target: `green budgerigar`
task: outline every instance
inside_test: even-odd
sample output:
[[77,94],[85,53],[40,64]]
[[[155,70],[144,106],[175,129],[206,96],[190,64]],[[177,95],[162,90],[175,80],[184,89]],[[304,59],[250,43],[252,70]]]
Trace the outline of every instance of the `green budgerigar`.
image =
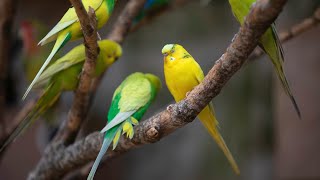
[[[79,45],[73,49],[63,57],[59,59],[47,68],[36,82],[34,88],[40,88],[44,87],[44,91],[37,103],[33,109],[18,126],[10,136],[1,147],[0,151],[10,143],[20,134],[35,121],[38,117],[47,111],[58,99],[63,91],[72,91],[76,89],[78,84],[80,74],[86,57],[85,54],[85,49],[84,45]],[[98,41],[99,50],[94,77],[98,77],[122,55],[122,49],[120,45],[115,42],[108,40]]]
[[[40,76],[56,53],[69,41],[78,39],[82,37],[82,32],[80,23],[74,8],[72,7],[67,11],[59,22],[55,26],[39,43],[40,45],[44,45],[48,43],[56,40],[54,47],[37,74],[34,79],[29,86],[24,95],[23,99],[26,97]],[[81,0],[87,12],[90,6],[95,10],[95,12],[97,19],[97,29],[101,28],[108,20],[114,8],[116,0]]]
[[[299,117],[301,118],[301,114],[299,108],[291,91],[288,82],[284,73],[283,66],[284,58],[283,54],[283,50],[277,34],[276,28],[274,23],[273,23],[262,36],[259,42],[259,46],[267,53],[273,64],[279,78],[286,93],[290,98],[292,102]],[[242,25],[244,22],[245,17],[249,14],[252,4],[256,2],[256,0],[229,0],[232,10],[233,13],[236,18],[240,23]]]
[[161,83],[160,79],[156,76],[152,74],[145,74],[138,72],[132,74],[125,79],[115,91],[112,100],[109,110],[107,120],[108,118],[108,123],[101,131],[101,133],[105,133],[103,143],[100,151],[87,178],[88,180],[92,180],[100,162],[103,156],[106,152],[108,148],[113,140],[113,149],[115,149],[121,134],[126,134],[129,139],[133,138],[134,132],[133,125],[137,125],[139,121],[149,107],[151,103],[154,99],[157,93],[161,87]]

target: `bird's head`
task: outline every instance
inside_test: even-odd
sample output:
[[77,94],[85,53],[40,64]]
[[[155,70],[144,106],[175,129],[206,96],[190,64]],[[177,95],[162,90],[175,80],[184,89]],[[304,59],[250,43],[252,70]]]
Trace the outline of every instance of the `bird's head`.
[[162,54],[164,55],[164,62],[167,64],[174,64],[181,60],[192,56],[180,45],[178,44],[168,44],[164,46],[162,50]]
[[104,58],[107,62],[105,63],[109,64],[112,63],[118,59],[118,58],[122,56],[122,49],[121,45],[113,41],[109,40],[100,40],[102,41],[98,41],[99,49],[99,51],[103,51],[99,53],[106,57]]

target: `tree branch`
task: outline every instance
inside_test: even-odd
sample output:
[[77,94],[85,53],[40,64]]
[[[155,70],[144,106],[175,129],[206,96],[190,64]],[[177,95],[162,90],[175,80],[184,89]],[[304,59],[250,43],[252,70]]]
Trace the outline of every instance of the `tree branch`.
[[[53,157],[62,152],[67,152],[66,144],[64,144],[57,138],[55,142],[50,145],[46,150],[42,158],[34,171],[30,173],[28,179],[59,179],[65,175],[68,171],[68,169],[60,170],[59,167],[51,169],[51,166],[49,169],[51,170],[45,169],[48,167],[47,160],[50,162],[51,157]],[[142,8],[146,0],[130,0],[119,17],[113,29],[108,38],[118,43],[122,43],[124,39],[127,35],[131,26],[132,21],[137,15]],[[93,96],[102,79],[102,76],[95,80],[91,89],[91,93]],[[56,173],[53,169],[57,169]],[[66,134],[66,137],[70,136]],[[53,174],[50,172],[54,172]]]
[[[290,28],[290,29],[281,33],[280,32],[279,38],[281,43],[284,43],[309,30],[317,26],[320,22],[320,8],[318,7],[315,11],[312,16],[303,20],[302,22],[298,23]],[[251,55],[249,60],[253,60],[258,58],[264,54],[263,50],[259,48],[257,48],[252,55]]]
[[[107,158],[111,158],[118,154],[123,153],[129,150],[144,144],[154,143],[178,129],[193,121],[197,115],[221,90],[225,84],[241,67],[249,55],[257,45],[259,38],[281,12],[286,0],[261,0],[254,4],[242,27],[241,27],[234,40],[229,46],[226,51],[216,63],[206,76],[203,82],[194,88],[185,99],[178,103],[168,106],[167,110],[161,112],[136,126],[134,139],[130,140],[122,137],[115,151],[108,151]],[[55,153],[49,154],[45,154],[35,171],[30,174],[29,179],[52,179],[61,177],[69,171],[82,166],[90,161],[94,160],[100,149],[102,142],[103,136],[96,131],[83,139],[78,141],[66,148],[58,148],[62,145],[56,144]]]
[[67,121],[64,121],[60,128],[58,133],[55,137],[55,141],[59,141],[61,140],[67,145],[73,143],[84,119],[86,118],[89,107],[89,93],[92,82],[92,78],[95,70],[97,55],[98,55],[97,32],[96,28],[97,24],[96,18],[94,10],[90,6],[88,15],[81,1],[79,0],[70,0],[70,1],[75,9],[80,22],[84,37],[84,43],[85,47],[86,58],[80,78],[79,84],[77,89],[75,93],[73,104],[69,112]]

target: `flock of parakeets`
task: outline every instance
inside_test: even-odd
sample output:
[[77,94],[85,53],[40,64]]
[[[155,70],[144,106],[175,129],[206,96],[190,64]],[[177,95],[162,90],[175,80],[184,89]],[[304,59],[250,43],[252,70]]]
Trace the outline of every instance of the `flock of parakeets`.
[[[75,90],[78,84],[78,78],[85,60],[85,48],[82,44],[74,48],[68,53],[55,61],[51,61],[56,53],[70,40],[74,40],[82,37],[79,21],[76,15],[74,8],[70,8],[54,28],[38,43],[42,45],[56,40],[54,47],[46,60],[40,60],[36,59],[27,61],[36,65],[27,67],[37,69],[27,73],[28,79],[34,78],[31,84],[25,93],[24,99],[32,88],[42,88],[44,91],[33,110],[29,113],[12,134],[5,143],[1,145],[1,150],[14,140],[22,132],[56,103],[62,92]],[[119,86],[114,93],[107,117],[107,124],[100,133],[104,133],[104,140],[100,151],[89,174],[88,179],[93,179],[94,175],[103,156],[112,142],[115,150],[121,134],[125,134],[129,139],[133,138],[134,134],[133,126],[138,124],[144,114],[156,96],[161,87],[161,82],[159,78],[152,74],[136,72],[128,76]],[[185,98],[186,94],[201,82],[204,78],[204,74],[200,66],[195,60],[181,45],[175,44],[168,44],[163,47],[162,52],[164,56],[164,72],[166,85],[177,103]],[[271,26],[260,39],[259,46],[266,52],[273,64],[286,93],[290,98],[300,117],[300,112],[290,89],[283,71],[283,52],[276,31],[275,26],[273,23]],[[199,113],[198,117],[227,158],[236,174],[240,173],[238,166],[218,130],[218,122],[215,116],[212,102]],[[120,45],[115,42],[108,40],[98,41],[99,51],[94,77],[98,77],[122,55],[122,49]],[[98,22],[98,28],[101,28],[107,21],[113,10],[116,0],[82,0],[83,4],[87,10],[90,5],[95,11]],[[256,0],[229,0],[234,15],[239,22],[243,24],[245,16],[248,14],[251,6]],[[139,19],[148,12],[150,8],[168,4],[170,0],[147,0],[144,9],[136,19]],[[33,52],[37,46],[29,46],[29,52]]]

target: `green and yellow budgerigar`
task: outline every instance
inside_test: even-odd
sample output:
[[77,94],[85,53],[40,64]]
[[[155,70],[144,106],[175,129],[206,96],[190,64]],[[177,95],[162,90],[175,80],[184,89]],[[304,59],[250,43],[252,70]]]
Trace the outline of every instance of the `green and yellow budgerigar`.
[[[194,59],[181,45],[175,44],[168,44],[163,47],[162,52],[164,55],[164,70],[165,80],[168,88],[177,103],[182,100],[186,97],[186,94],[190,91],[196,86],[203,81],[204,77],[203,71],[199,65]],[[199,114],[198,117],[209,133],[216,142],[225,155],[229,161],[233,169],[236,174],[240,174],[240,171],[233,157],[226,144],[217,127],[219,122],[216,119],[212,103],[211,103],[203,109]]]
[[[71,91],[76,89],[78,84],[80,74],[86,57],[85,54],[85,49],[84,45],[79,45],[73,49],[63,57],[59,59],[47,68],[36,82],[34,88],[40,88],[45,87],[43,93],[39,99],[37,103],[33,109],[18,126],[10,136],[1,147],[0,151],[10,143],[25,129],[31,125],[37,118],[48,110],[57,100],[60,96],[63,91]],[[115,42],[108,40],[97,41],[100,49],[97,60],[96,65],[94,76],[96,77],[100,75],[118,59],[122,54],[122,49],[120,45]]]
[[[280,41],[277,34],[276,28],[274,23],[273,23],[262,36],[259,42],[259,46],[267,53],[273,64],[279,78],[286,93],[290,98],[299,117],[301,118],[301,114],[299,108],[293,95],[291,91],[283,69],[283,64],[284,60],[283,51]],[[240,23],[242,25],[244,22],[245,17],[249,14],[251,5],[257,1],[255,0],[229,0],[232,10],[233,13],[236,18]]]
[[[82,32],[80,23],[74,8],[72,6],[65,14],[62,18],[56,25],[39,43],[40,45],[44,45],[48,43],[56,40],[54,47],[37,74],[31,84],[30,84],[23,97],[23,99],[26,97],[42,73],[50,62],[53,57],[67,42],[71,40],[75,40],[82,37]],[[108,20],[114,8],[116,0],[82,0],[82,2],[87,11],[91,6],[95,11],[97,19],[97,28],[101,28]]]
[[113,149],[115,149],[121,134],[126,134],[128,138],[132,139],[134,134],[133,125],[137,125],[140,120],[154,99],[161,87],[161,83],[160,79],[156,76],[152,74],[145,74],[138,72],[130,75],[125,79],[115,91],[112,100],[109,110],[107,118],[108,122],[106,126],[101,130],[101,133],[105,133],[103,143],[100,151],[88,176],[87,180],[92,180],[100,162],[103,156],[106,152],[112,141],[113,141]]

